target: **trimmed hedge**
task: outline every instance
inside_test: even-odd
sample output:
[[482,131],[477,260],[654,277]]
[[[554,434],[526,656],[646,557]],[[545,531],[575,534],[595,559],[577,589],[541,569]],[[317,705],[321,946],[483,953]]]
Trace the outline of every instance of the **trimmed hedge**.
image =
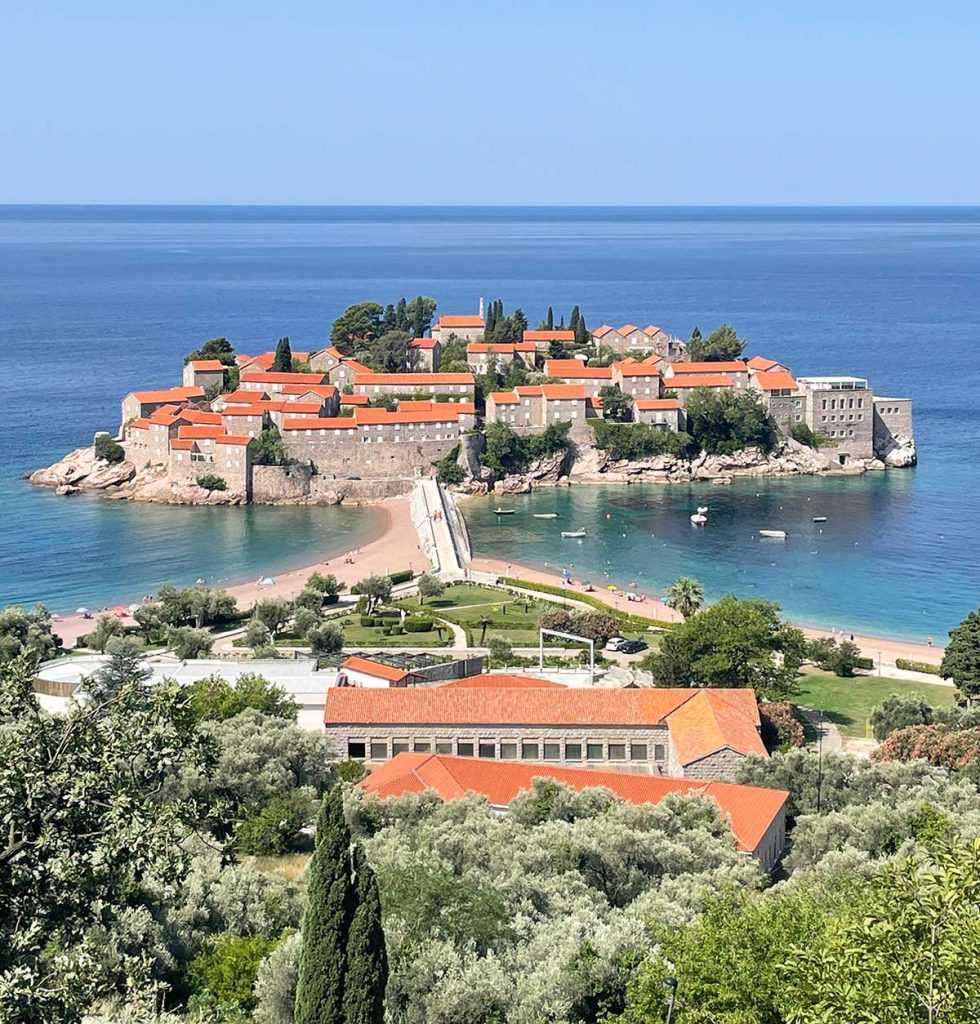
[[903,670],[919,672],[942,677],[941,666],[930,663],[901,658],[896,658],[896,668]]
[[380,620],[373,616],[361,614],[359,618],[359,624],[363,627],[373,627],[380,624]]
[[404,620],[403,624],[405,632],[410,633],[428,632],[433,630],[434,626],[433,620],[429,618],[420,616],[409,616]]
[[638,628],[644,628],[648,625],[653,625],[665,630],[673,628],[674,623],[652,618],[638,614],[629,614],[619,611],[600,599],[591,594],[577,591],[570,591],[561,587],[508,577],[501,577],[500,582],[504,585],[553,595],[587,604],[605,613],[612,614],[626,621],[633,620],[638,624]]
[[870,670],[875,667],[873,658],[861,656],[854,659],[854,664],[857,669]]
[[406,569],[389,574],[388,578],[393,585],[395,585],[411,581],[414,577],[414,571],[411,569]]

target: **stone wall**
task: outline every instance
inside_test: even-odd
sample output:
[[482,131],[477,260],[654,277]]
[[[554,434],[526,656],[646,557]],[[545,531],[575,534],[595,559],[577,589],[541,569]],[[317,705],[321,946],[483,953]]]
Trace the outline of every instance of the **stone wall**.
[[745,755],[726,748],[683,767],[680,774],[687,778],[720,781],[734,781],[735,776],[738,769],[745,759]]
[[261,504],[337,504],[343,501],[354,502],[372,501],[407,494],[412,488],[412,478],[361,480],[338,479],[315,472],[309,465],[263,466],[252,468],[252,501]]
[[325,431],[320,437],[314,436],[306,437],[304,433],[287,431],[284,438],[289,456],[299,461],[314,464],[321,475],[344,479],[355,477],[366,479],[413,477],[418,474],[429,475],[432,471],[432,464],[445,456],[459,443],[458,432],[442,439],[416,442],[380,443],[368,443],[361,438],[359,430],[350,437],[344,430]]

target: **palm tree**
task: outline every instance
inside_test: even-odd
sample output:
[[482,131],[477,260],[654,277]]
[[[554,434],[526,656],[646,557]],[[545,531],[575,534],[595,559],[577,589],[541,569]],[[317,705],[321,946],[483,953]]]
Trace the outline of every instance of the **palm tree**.
[[480,618],[478,623],[481,628],[481,637],[479,646],[484,646],[485,644],[487,630],[492,624],[492,619],[485,617]]
[[681,576],[668,588],[666,604],[673,609],[677,611],[686,619],[700,610],[704,602],[704,595],[702,586],[698,581],[692,578]]

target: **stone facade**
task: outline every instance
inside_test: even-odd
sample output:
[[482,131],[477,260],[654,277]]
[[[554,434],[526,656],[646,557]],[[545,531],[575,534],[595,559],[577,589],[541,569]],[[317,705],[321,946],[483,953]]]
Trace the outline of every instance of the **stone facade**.
[[636,400],[634,404],[634,422],[663,427],[667,430],[677,432],[684,429],[685,421],[684,410],[676,400],[664,399],[641,399]]
[[912,400],[905,398],[891,398],[875,396],[873,400],[873,444],[876,452],[886,451],[896,444],[913,437],[912,408]]
[[833,457],[840,465],[845,465],[851,460],[867,460],[874,457],[873,437],[874,423],[873,394],[865,379],[853,377],[830,377],[826,378],[800,378],[798,382],[802,393],[805,422],[815,432],[827,437],[828,443],[820,450]]
[[661,394],[661,377],[654,367],[644,367],[640,365],[624,366],[614,364],[612,368],[612,384],[618,384],[623,393],[634,398],[658,398]]
[[744,760],[745,756],[729,748],[725,748],[687,765],[672,765],[670,774],[709,781],[729,781],[734,778],[739,767]]
[[471,373],[436,374],[420,373],[389,374],[359,373],[354,377],[353,388],[355,394],[364,394],[370,397],[409,395],[430,395],[447,396],[459,401],[472,402],[474,397],[475,382]]

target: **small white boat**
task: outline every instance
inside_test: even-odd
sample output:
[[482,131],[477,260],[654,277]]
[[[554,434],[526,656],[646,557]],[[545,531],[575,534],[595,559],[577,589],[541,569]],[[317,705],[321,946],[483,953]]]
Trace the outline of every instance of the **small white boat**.
[[759,531],[759,535],[765,537],[777,539],[785,539],[787,535],[785,530],[761,529]]
[[558,513],[539,513],[537,514],[533,514],[533,518],[544,519],[554,519],[558,518]]
[[499,516],[502,515],[511,515],[515,514],[516,510],[512,509],[495,508],[494,513]]
[[704,515],[700,513],[690,515],[690,519],[691,523],[695,525],[704,525],[708,522],[708,518]]
[[587,535],[585,529],[580,529],[575,531],[562,531],[560,535],[564,538],[583,538]]
[[811,520],[815,523],[821,523],[827,521],[827,516],[814,516]]

